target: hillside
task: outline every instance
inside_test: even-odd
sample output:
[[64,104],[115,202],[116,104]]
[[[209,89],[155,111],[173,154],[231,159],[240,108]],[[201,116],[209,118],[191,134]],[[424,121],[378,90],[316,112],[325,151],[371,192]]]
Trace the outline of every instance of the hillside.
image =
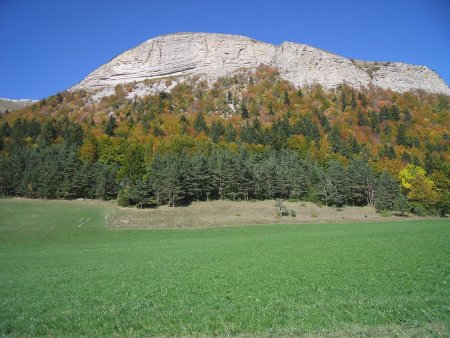
[[165,80],[171,91],[141,96],[129,96],[142,86],[152,85],[151,81],[116,86],[112,95],[98,97],[98,92],[81,90],[59,93],[22,110],[4,115],[0,121],[0,138],[1,164],[0,190],[2,194],[42,198],[118,198],[121,205],[155,206],[160,205],[177,206],[199,200],[300,199],[332,206],[374,206],[378,209],[445,214],[450,208],[449,188],[450,176],[449,136],[450,132],[450,101],[448,96],[421,91],[398,93],[374,87],[358,90],[345,85],[330,91],[318,86],[305,86],[299,89],[281,77],[277,69],[260,65],[255,69],[242,69],[231,77],[224,77],[211,84],[194,78],[189,82],[178,83],[176,78]]
[[[200,33],[179,33],[155,37],[119,55],[90,74],[83,80],[72,88],[72,90],[83,89],[87,90],[102,89],[106,93],[116,85],[155,79],[157,90],[166,89],[163,79],[177,77],[179,82],[184,82],[196,76],[211,84],[220,77],[231,76],[242,68],[254,69],[260,65],[266,65],[277,69],[281,78],[290,81],[294,86],[299,87],[319,84],[326,89],[336,89],[339,85],[346,84],[357,89],[367,88],[374,86],[399,92],[421,89],[428,92],[450,95],[450,88],[436,73],[426,67],[393,62],[368,62],[351,60],[307,45],[290,42],[285,42],[277,46],[241,36],[222,34]],[[141,96],[150,92],[139,90],[130,94]]]

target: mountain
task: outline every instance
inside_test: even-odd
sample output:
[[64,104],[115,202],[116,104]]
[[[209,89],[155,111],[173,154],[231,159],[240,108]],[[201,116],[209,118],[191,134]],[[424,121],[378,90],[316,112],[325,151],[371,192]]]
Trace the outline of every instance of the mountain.
[[[374,86],[399,92],[422,90],[432,93],[439,93],[450,95],[450,88],[435,72],[426,67],[394,62],[373,62],[348,59],[307,45],[290,42],[284,42],[278,46],[258,41],[244,36],[204,33],[176,33],[153,38],[121,54],[106,64],[94,71],[71,89],[97,90],[96,89],[110,90],[118,84],[148,80],[162,80],[175,77],[183,80],[198,75],[210,83],[224,76],[229,76],[243,68],[255,68],[262,64],[277,68],[282,79],[288,80],[298,87],[320,84],[327,89],[333,89],[342,84],[347,84],[357,90]],[[142,92],[136,91],[136,96],[142,96]]]
[[[285,43],[277,47],[240,37],[182,34],[158,38],[118,57],[92,74],[77,86],[85,90],[69,90],[44,98],[37,104],[0,115],[0,195],[58,199],[90,198],[117,199],[120,206],[136,205],[141,207],[163,205],[177,206],[200,200],[298,199],[334,206],[374,206],[380,210],[411,211],[421,215],[450,213],[450,96],[423,90],[397,92],[380,88],[390,81],[399,89],[415,76],[423,80],[414,82],[421,88],[432,88],[433,78],[442,82],[432,71],[415,66],[351,61],[307,46]],[[311,85],[317,81],[324,85]]]
[[6,110],[11,111],[23,108],[33,104],[33,103],[37,102],[36,100],[22,99],[15,100],[17,99],[0,98],[0,113],[6,111]]

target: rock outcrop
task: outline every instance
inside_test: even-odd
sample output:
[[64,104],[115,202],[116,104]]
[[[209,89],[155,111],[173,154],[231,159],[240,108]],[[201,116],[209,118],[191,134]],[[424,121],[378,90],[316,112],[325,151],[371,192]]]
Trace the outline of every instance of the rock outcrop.
[[285,42],[278,46],[235,35],[200,33],[177,33],[153,38],[132,49],[125,52],[93,72],[71,89],[83,89],[88,90],[112,88],[118,84],[173,77],[188,77],[196,75],[202,76],[212,81],[220,77],[227,76],[242,68],[254,68],[262,64],[277,67],[281,77],[299,87],[319,83],[325,88],[332,89],[344,83],[356,88],[366,88],[372,85],[399,92],[420,89],[429,92],[450,95],[450,88],[436,73],[426,67],[393,62],[381,63],[351,60],[307,45],[289,42]]

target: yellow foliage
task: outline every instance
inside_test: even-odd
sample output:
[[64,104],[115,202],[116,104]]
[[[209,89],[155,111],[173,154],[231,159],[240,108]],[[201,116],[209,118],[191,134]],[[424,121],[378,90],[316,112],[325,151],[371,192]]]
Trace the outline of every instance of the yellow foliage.
[[414,180],[417,176],[421,176],[425,177],[426,173],[424,169],[419,166],[414,165],[412,164],[408,164],[404,169],[399,172],[398,176],[399,180],[400,178],[401,186],[406,189],[411,189],[411,185]]
[[84,142],[82,145],[79,150],[79,157],[82,162],[87,163],[93,163],[97,160],[98,154],[97,144],[94,138],[93,137],[89,137],[84,140]]
[[375,171],[380,174],[383,170],[387,170],[393,177],[397,176],[400,170],[404,167],[404,163],[399,159],[390,159],[386,157],[384,157],[381,159],[373,162]]
[[434,182],[422,175],[416,175],[411,183],[411,187],[409,192],[407,196],[409,200],[418,202],[429,207],[435,205],[439,200],[439,195],[436,189]]
[[295,150],[301,154],[306,154],[308,151],[309,147],[309,143],[305,136],[301,135],[292,135],[287,141],[288,147],[293,150]]

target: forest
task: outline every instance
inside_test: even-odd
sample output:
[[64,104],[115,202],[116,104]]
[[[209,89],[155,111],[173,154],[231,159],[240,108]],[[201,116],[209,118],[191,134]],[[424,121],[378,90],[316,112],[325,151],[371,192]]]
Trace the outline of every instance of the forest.
[[[0,120],[0,194],[6,196],[21,196],[29,198],[64,199],[88,198],[101,199],[116,199],[121,206],[155,207],[166,204],[175,207],[197,201],[224,199],[238,200],[275,199],[305,200],[332,206],[374,206],[379,210],[446,215],[450,208],[449,181],[450,99],[443,95],[420,92],[397,93],[377,88],[357,90],[343,85],[332,91],[324,91],[319,85],[297,88],[278,77],[277,70],[261,65],[254,73],[244,70],[232,77],[218,79],[212,86],[198,79],[178,84],[169,92],[154,92],[142,97],[132,96],[136,83],[116,87],[113,93],[102,97],[83,91],[61,92],[21,110],[3,113]],[[152,83],[144,82],[151,89]]]

